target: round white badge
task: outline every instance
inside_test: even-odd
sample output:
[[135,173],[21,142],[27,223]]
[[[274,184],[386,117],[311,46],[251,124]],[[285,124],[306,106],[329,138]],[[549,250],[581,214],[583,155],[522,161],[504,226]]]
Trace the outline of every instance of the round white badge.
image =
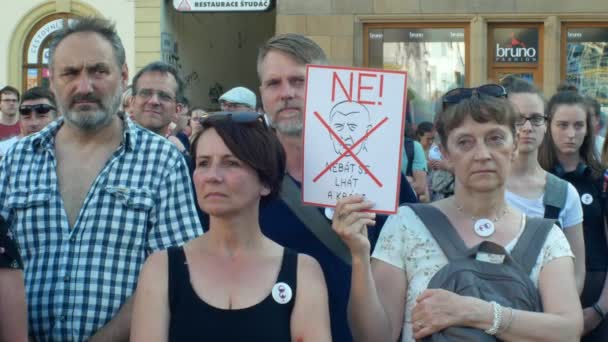
[[335,209],[331,208],[325,208],[325,216],[330,220],[332,220],[335,212]]
[[474,225],[474,230],[477,235],[481,237],[488,237],[492,235],[494,233],[495,229],[494,224],[491,220],[483,218],[481,218],[476,221]]
[[279,282],[274,285],[272,289],[272,296],[275,301],[280,304],[285,304],[289,302],[291,300],[293,295],[292,290],[289,285],[283,282]]
[[593,196],[591,194],[587,193],[581,195],[581,202],[586,205],[591,205],[589,204],[593,203]]

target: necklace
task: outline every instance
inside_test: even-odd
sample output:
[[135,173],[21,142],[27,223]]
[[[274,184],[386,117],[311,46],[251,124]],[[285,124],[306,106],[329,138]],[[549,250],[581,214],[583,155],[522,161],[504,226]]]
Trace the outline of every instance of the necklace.
[[[489,237],[494,234],[495,230],[495,226],[494,224],[504,217],[508,212],[508,208],[509,207],[505,206],[500,214],[495,217],[495,219],[491,220],[488,218],[481,217],[471,216],[471,219],[474,223],[473,228],[475,233],[479,236],[485,238]],[[458,211],[462,214],[466,216],[467,215],[464,211],[462,207],[455,203],[454,204]]]

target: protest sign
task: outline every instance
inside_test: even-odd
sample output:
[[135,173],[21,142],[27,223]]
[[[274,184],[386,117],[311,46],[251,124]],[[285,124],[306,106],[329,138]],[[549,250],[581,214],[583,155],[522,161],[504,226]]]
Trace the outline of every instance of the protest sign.
[[383,213],[395,213],[398,205],[400,175],[406,101],[406,88],[407,76],[406,72],[371,69],[335,67],[315,65],[308,65],[306,73],[306,99],[304,121],[304,142],[302,199],[305,204],[326,207],[334,207],[338,199],[354,194],[361,194],[375,203],[374,212]]

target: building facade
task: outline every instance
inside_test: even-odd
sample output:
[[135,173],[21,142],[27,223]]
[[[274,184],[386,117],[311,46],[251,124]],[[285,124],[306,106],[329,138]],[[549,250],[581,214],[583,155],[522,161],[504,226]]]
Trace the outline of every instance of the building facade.
[[213,0],[21,0],[10,2],[9,10],[0,12],[0,24],[4,37],[0,41],[0,85],[10,84],[23,89],[47,82],[46,46],[53,31],[76,15],[98,15],[114,20],[125,45],[131,75],[150,61],[163,60],[176,66],[185,77],[188,96],[194,104],[213,109],[217,106],[217,98],[224,90],[241,85],[256,91],[258,85],[255,62],[258,46],[275,33],[297,32],[309,36],[324,48],[333,64],[407,70],[410,105],[415,122],[432,118],[440,94],[453,87],[478,85],[513,74],[532,80],[549,96],[563,80],[573,83],[584,93],[598,98],[606,111],[608,107],[608,3],[604,0],[425,0],[302,0],[249,1],[249,3],[265,3],[264,10],[236,11],[231,6],[244,1],[224,1],[226,8],[198,11],[193,7],[221,3]]

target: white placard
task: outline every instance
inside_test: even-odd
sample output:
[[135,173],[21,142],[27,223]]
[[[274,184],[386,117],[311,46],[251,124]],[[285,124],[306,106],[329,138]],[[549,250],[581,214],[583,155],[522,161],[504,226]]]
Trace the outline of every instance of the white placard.
[[398,206],[399,187],[405,115],[407,72],[370,69],[308,65],[306,75],[306,99],[304,123],[304,170],[302,188],[302,199],[305,204],[326,207],[334,207],[338,199],[353,194],[362,194],[375,203],[374,212],[383,213],[395,213]]

